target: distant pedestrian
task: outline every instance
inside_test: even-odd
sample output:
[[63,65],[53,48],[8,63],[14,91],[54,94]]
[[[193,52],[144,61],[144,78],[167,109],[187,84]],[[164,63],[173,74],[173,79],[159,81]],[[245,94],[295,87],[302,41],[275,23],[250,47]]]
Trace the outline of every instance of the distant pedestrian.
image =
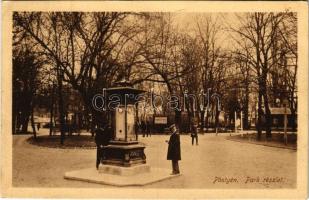
[[171,160],[172,162],[172,169],[173,169],[172,173],[173,175],[178,174],[180,173],[178,161],[181,160],[181,156],[180,141],[180,137],[176,127],[174,123],[173,125],[170,126],[169,129],[171,131],[171,135],[169,141],[165,141],[169,144],[168,145],[167,160]]
[[146,134],[147,138],[149,136],[151,136],[151,126],[149,121],[147,121],[146,124]]
[[39,122],[37,125],[38,132],[41,126],[41,124]]
[[143,137],[145,137],[146,131],[146,124],[144,120],[141,121],[141,126]]
[[138,136],[140,129],[140,123],[138,120],[135,125],[135,128],[136,140],[138,140]]
[[198,145],[198,126],[195,122],[192,127],[192,131],[191,135],[192,141],[192,145],[194,145],[194,139],[196,141],[196,145]]
[[99,166],[99,165],[104,157],[104,147],[108,145],[110,140],[111,140],[111,129],[110,129],[107,124],[104,128],[99,128],[95,130],[95,140],[97,147],[97,152],[96,165],[97,170]]

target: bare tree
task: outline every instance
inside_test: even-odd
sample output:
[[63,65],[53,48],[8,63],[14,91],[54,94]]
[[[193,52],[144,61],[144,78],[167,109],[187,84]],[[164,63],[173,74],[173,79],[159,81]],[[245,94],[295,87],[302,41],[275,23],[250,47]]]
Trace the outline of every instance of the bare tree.
[[[190,68],[186,66],[180,65],[177,59],[179,54],[179,37],[177,31],[172,24],[172,19],[170,14],[155,13],[153,17],[149,19],[145,28],[145,34],[143,43],[141,43],[142,47],[142,51],[141,55],[144,62],[144,66],[142,69],[148,73],[141,81],[149,81],[161,83],[165,84],[168,92],[172,98],[179,92],[179,88],[177,83],[177,79],[181,77],[190,72]],[[175,110],[175,123],[179,126],[181,119],[180,103],[176,98],[171,101],[175,101],[175,105],[172,105],[172,107],[179,106]],[[150,25],[152,27],[149,32]]]
[[[210,15],[205,15],[207,16],[202,17],[197,20],[197,30],[196,35],[200,50],[202,53],[202,65],[200,68],[202,87],[203,91],[206,92],[210,96],[215,93],[219,95],[221,94],[224,80],[225,72],[224,60],[225,55],[222,51],[221,46],[218,41],[219,37],[219,33],[222,29],[218,17],[214,17]],[[210,117],[215,118],[215,126],[218,127],[219,113],[219,108],[216,106],[211,106],[208,101],[208,107],[211,109],[205,110],[201,110],[201,116],[202,126],[204,129],[204,118],[206,113],[206,128],[208,127]],[[209,112],[213,109],[216,110],[213,112]],[[215,116],[214,116],[210,114],[215,113]]]
[[265,122],[266,134],[268,138],[271,137],[271,131],[272,121],[270,109],[270,96],[268,80],[272,70],[279,63],[276,59],[282,52],[275,46],[280,40],[280,26],[285,19],[287,13],[256,13],[252,14],[238,15],[239,22],[241,24],[239,28],[230,28],[239,35],[235,40],[242,51],[237,54],[242,56],[244,60],[248,61],[252,69],[256,74],[256,81],[258,88],[258,120],[257,127],[258,133],[257,135],[259,140],[261,133],[262,121],[261,116],[263,115],[262,104],[263,103],[265,110]]
[[37,91],[41,86],[40,72],[45,62],[41,58],[34,50],[33,46],[27,44],[27,39],[29,39],[25,37],[18,41],[20,42],[14,44],[13,49],[14,54],[13,59],[13,118],[12,123],[13,133],[18,132],[21,125],[21,132],[26,133],[28,130],[28,124],[30,120],[34,136],[36,139],[36,133],[34,117],[34,109],[36,102]]
[[[33,38],[45,54],[54,61],[54,69],[57,73],[58,81],[58,91],[61,91],[62,81],[69,83],[75,89],[80,92],[83,98],[86,109],[88,113],[92,113],[93,119],[92,127],[103,117],[98,117],[101,113],[94,110],[91,106],[91,101],[94,94],[101,92],[102,88],[111,86],[111,83],[124,76],[127,67],[126,60],[122,60],[124,48],[136,33],[136,23],[125,23],[128,13],[60,13],[14,13],[14,18],[15,24]],[[61,105],[61,92],[58,97]],[[64,124],[63,114],[60,121]],[[64,109],[59,112],[64,114]],[[58,106],[60,110],[64,106]]]

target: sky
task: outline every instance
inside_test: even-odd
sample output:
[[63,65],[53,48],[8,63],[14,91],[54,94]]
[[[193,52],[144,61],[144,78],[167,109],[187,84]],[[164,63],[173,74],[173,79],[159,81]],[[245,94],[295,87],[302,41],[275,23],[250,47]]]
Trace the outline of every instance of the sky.
[[[188,32],[195,35],[195,31],[197,27],[197,23],[198,21],[202,22],[204,17],[204,19],[210,16],[212,20],[217,22],[217,23],[221,28],[221,29],[218,34],[217,42],[221,47],[225,49],[229,49],[232,48],[233,38],[229,35],[232,33],[226,30],[230,27],[235,27],[239,26],[239,22],[235,14],[231,13],[193,13],[175,12],[177,13],[172,13],[172,18],[175,25],[178,26],[181,31]],[[200,23],[202,27],[202,25],[204,23]]]

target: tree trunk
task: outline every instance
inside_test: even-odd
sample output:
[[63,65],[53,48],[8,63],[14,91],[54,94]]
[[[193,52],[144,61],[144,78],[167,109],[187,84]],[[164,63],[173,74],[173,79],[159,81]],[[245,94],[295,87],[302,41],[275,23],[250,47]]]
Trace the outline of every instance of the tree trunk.
[[296,132],[297,128],[296,123],[296,110],[291,108],[291,121],[292,131],[295,132]]
[[266,138],[271,138],[271,133],[272,119],[271,112],[270,112],[268,96],[267,91],[267,82],[266,84],[267,75],[265,71],[263,73],[263,77],[262,81],[263,87],[262,85],[263,90],[261,91],[263,91],[265,114],[265,122],[266,134]]
[[202,109],[200,113],[201,123],[201,132],[204,133],[205,121],[205,111],[203,110]]
[[258,118],[256,126],[257,132],[257,140],[261,140],[262,130],[262,118],[261,118],[263,113],[262,108],[262,94],[260,86],[259,85],[258,98],[258,116],[257,116]]
[[210,111],[206,110],[206,116],[205,123],[206,121],[205,125],[206,129],[206,134],[208,132],[209,122],[209,112]]
[[219,118],[220,112],[218,106],[219,105],[216,105],[216,109],[215,112],[216,110],[215,117],[215,127],[216,135],[218,133],[219,123]]
[[255,17],[255,21],[257,28],[256,33],[257,37],[256,46],[255,44],[256,57],[257,57],[256,61],[257,61],[256,65],[258,82],[258,113],[257,132],[257,140],[261,140],[262,130],[262,113],[263,115],[262,106],[262,94],[263,96],[262,88],[263,84],[262,86],[261,68],[260,63],[261,63],[260,46],[261,36],[260,32],[261,30],[259,13],[255,13],[254,15]]
[[271,113],[269,107],[267,94],[264,94],[264,99],[265,115],[265,122],[266,134],[266,138],[271,138],[272,135],[271,134],[272,118]]
[[12,134],[15,134],[16,133],[16,129],[17,117],[17,112],[16,105],[13,105],[12,121]]
[[22,133],[27,133],[28,131],[29,116],[30,115],[26,116],[26,114],[23,114],[22,123]]
[[297,105],[295,101],[294,103],[294,91],[292,91],[291,98],[292,99],[290,104],[291,116],[291,123],[292,131],[295,132],[297,128],[296,121],[296,115]]
[[249,119],[248,121],[249,115],[249,85],[250,84],[246,83],[245,92],[245,97],[244,101],[243,110],[244,115],[243,118],[243,122],[240,123],[243,123],[243,128],[244,130],[248,130],[249,128]]
[[54,93],[55,87],[54,83],[52,87],[51,98],[50,113],[50,120],[49,135],[51,136],[53,131],[53,127],[54,123],[53,124],[54,120],[53,122],[54,114]]
[[192,112],[194,111],[191,111],[191,108],[189,99],[187,99],[185,103],[186,103],[187,112],[188,122],[189,125],[186,131],[187,131],[191,132],[192,122]]
[[57,68],[57,72],[58,90],[58,106],[60,118],[60,144],[62,145],[64,144],[65,134],[65,117],[63,101],[62,88],[62,77],[63,79],[62,73],[59,68],[60,68],[59,64],[58,64]]
[[175,113],[175,123],[179,128],[179,132],[182,132],[183,131],[181,125],[180,127],[181,121],[181,111],[178,111],[176,108]]
[[31,124],[33,132],[33,136],[35,140],[37,137],[36,129],[35,128],[34,115],[33,111],[35,109],[33,107],[35,106],[31,105]]
[[96,114],[95,112],[92,112],[91,118],[92,116],[91,123],[91,131],[90,129],[91,133],[91,136],[94,137],[95,130],[97,123],[98,125]]
[[[178,111],[176,108],[175,111],[175,122],[176,128],[177,126],[180,132],[182,131],[181,128],[181,111]],[[173,93],[173,90],[169,82],[168,82],[166,77],[163,77],[165,81],[166,79],[166,84],[169,92],[171,95],[172,97]],[[180,105],[179,106],[179,101],[178,104],[178,109]]]

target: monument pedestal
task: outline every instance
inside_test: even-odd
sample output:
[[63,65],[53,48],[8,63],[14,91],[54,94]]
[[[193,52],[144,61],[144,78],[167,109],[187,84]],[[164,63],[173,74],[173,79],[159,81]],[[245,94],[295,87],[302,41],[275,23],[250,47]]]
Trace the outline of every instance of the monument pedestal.
[[103,165],[99,166],[98,172],[101,173],[109,174],[113,175],[126,176],[132,176],[141,173],[149,173],[150,171],[150,166],[147,164],[141,164],[143,165],[138,165],[130,167],[124,167],[109,165]]
[[[84,169],[67,172],[65,173],[64,178],[66,179],[86,182],[90,183],[94,183],[106,185],[117,186],[123,187],[124,186],[142,186],[148,184],[165,180],[178,177],[181,175],[179,174],[175,175],[171,175],[171,169],[154,168],[147,165],[137,165],[139,166],[132,167],[106,166],[102,166],[98,171],[93,167]],[[140,169],[143,170],[142,174],[139,170],[137,174],[136,172]]]
[[136,142],[131,142],[129,145],[128,142],[124,142],[112,141],[110,145],[106,146],[105,149],[106,153],[103,160],[103,164],[100,165],[98,170],[93,167],[84,169],[67,172],[65,173],[64,178],[66,179],[82,181],[91,183],[95,183],[116,186],[141,186],[168,179],[173,178],[180,176],[180,174],[176,175],[171,175],[171,169],[166,169],[150,167],[146,162],[146,158],[144,152],[145,146],[141,144]]
[[124,167],[129,167],[146,163],[146,157],[144,152],[145,146],[141,144],[136,141],[131,142],[111,141],[109,145],[105,147],[104,148],[104,156],[101,162],[105,165],[112,165]]

